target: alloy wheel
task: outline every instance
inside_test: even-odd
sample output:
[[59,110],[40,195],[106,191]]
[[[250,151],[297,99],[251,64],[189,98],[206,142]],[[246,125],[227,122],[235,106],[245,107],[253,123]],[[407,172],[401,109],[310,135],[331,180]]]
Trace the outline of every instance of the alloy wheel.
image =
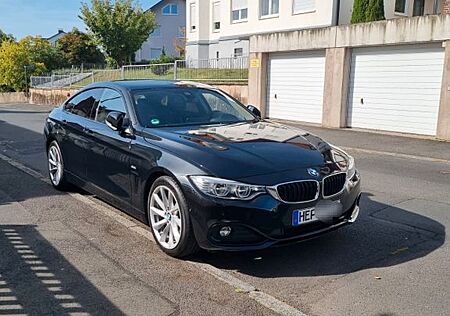
[[57,145],[51,145],[48,152],[48,165],[50,178],[52,182],[53,185],[57,186],[60,184],[62,176],[63,170],[62,160],[61,153]]
[[160,185],[153,190],[150,201],[149,209],[151,225],[157,240],[162,247],[166,249],[174,249],[179,244],[181,237],[182,229],[181,210],[175,194],[172,189],[164,185]]

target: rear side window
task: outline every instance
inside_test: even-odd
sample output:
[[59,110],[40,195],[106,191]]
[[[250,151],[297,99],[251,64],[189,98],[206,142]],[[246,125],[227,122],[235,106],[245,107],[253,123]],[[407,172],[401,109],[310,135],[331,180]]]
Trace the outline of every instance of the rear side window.
[[86,118],[92,118],[92,111],[96,106],[100,99],[103,89],[92,89],[80,93],[70,100],[64,107],[65,110],[73,114]]
[[94,116],[95,120],[99,122],[104,123],[108,114],[113,111],[120,112],[126,114],[125,104],[122,95],[118,92],[114,90],[110,89],[104,89],[102,96],[101,95],[100,101],[95,111],[95,115]]

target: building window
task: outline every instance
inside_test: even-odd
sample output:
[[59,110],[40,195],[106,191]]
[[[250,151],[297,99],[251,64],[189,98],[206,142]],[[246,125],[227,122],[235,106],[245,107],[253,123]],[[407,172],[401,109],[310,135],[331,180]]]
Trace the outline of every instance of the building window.
[[220,30],[220,2],[214,2],[212,7],[213,9],[212,15],[213,19],[212,18],[213,27],[213,31],[217,31]]
[[299,13],[304,13],[311,12],[315,11],[316,7],[315,0],[293,0],[293,10],[294,14]]
[[234,51],[234,56],[235,58],[240,57],[244,56],[243,55],[243,48],[235,48]]
[[151,48],[150,53],[150,58],[151,60],[155,59],[159,59],[162,53],[162,49],[160,48]]
[[152,31],[151,36],[156,37],[160,37],[161,35],[161,31],[160,27],[156,27],[158,28],[155,28],[153,32]]
[[178,15],[178,6],[175,4],[167,4],[167,5],[163,7],[162,12],[163,15]]
[[246,21],[248,17],[248,9],[247,0],[232,0],[232,21],[235,22],[242,21]]
[[405,0],[396,0],[395,5],[395,12],[397,13],[406,14],[407,8],[407,1]]
[[260,13],[261,17],[269,16],[278,15],[279,11],[279,0],[260,0]]
[[195,3],[191,3],[190,6],[190,30],[191,32],[195,32],[196,28],[196,5]]
[[216,59],[219,59],[220,58],[220,54],[219,51],[216,51]]

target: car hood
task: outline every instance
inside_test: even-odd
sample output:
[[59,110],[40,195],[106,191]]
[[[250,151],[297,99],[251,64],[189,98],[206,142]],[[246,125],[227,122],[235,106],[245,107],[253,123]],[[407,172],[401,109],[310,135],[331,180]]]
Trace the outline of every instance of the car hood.
[[246,123],[201,127],[202,126],[175,128],[150,128],[144,129],[144,138],[149,141],[194,164],[201,168],[211,175],[231,179],[240,179],[260,175],[283,172],[290,170],[305,170],[309,168],[323,168],[330,159],[330,145],[318,137],[303,130],[268,121],[262,121],[255,123]]

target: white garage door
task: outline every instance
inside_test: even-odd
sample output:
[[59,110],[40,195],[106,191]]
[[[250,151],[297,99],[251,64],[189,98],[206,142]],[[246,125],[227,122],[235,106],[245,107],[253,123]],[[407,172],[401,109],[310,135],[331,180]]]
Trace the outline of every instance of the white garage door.
[[434,47],[426,46],[412,46],[400,47],[396,46],[389,48],[377,48],[357,49],[353,51],[349,96],[349,107],[347,119],[347,126],[354,127],[429,135],[436,135],[439,106],[444,60],[444,49],[439,46]]
[[325,52],[318,53],[300,53],[278,54],[270,56],[269,61],[269,66],[267,100],[268,109],[267,113],[270,118],[292,120],[315,123],[322,123],[322,116],[324,87],[325,65]]

